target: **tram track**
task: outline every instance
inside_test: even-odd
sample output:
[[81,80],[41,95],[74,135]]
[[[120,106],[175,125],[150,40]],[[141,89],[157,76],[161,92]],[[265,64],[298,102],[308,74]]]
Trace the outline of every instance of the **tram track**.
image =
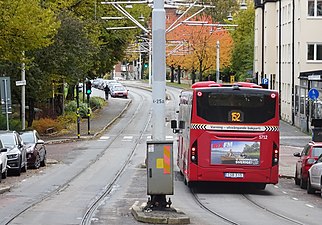
[[[289,217],[271,209],[257,202],[254,199],[253,200],[249,194],[240,194],[240,196],[249,203],[257,208],[261,210],[265,213],[267,213],[284,221],[283,224],[290,224],[305,225],[306,223],[301,222],[295,219]],[[207,203],[204,203],[203,200],[199,197],[197,193],[195,193],[193,189],[190,189],[191,192],[194,199],[201,208],[213,215],[219,218],[228,224],[239,225],[244,224],[244,223],[234,220],[218,212],[210,207],[207,206]]]
[[284,215],[275,211],[271,210],[252,199],[251,200],[251,196],[248,194],[242,194],[243,197],[249,202],[259,208],[275,216],[283,219],[294,224],[303,225],[305,225],[306,224],[301,222]]
[[[137,117],[145,102],[143,96],[139,94],[136,95],[140,97],[140,102],[127,122],[118,132],[111,136],[111,140],[109,143],[101,153],[97,155],[95,159],[89,162],[90,165],[80,170],[62,184],[58,186],[53,190],[45,194],[41,197],[27,204],[24,207],[8,217],[2,224],[7,225],[11,223],[16,219],[43,202],[66,190],[70,185],[74,181],[78,178],[93,164],[99,160],[118,137],[119,136],[126,131],[126,129],[131,123]],[[105,186],[104,190],[95,196],[93,201],[87,209],[81,220],[81,224],[90,224],[92,216],[95,211],[99,206],[100,202],[110,193],[113,188],[114,183],[115,184],[126,168],[135,152],[138,143],[151,120],[151,111],[146,119],[146,124],[142,131],[140,131],[139,139],[138,140],[130,151],[130,153],[127,158],[115,174],[110,183]]]

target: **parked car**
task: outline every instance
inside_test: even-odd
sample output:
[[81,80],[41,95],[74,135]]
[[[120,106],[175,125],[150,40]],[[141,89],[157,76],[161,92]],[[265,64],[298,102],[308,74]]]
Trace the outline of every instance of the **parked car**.
[[7,148],[4,147],[2,142],[0,139],[0,181],[1,183],[1,179],[5,179],[7,176]]
[[300,187],[304,189],[307,188],[308,172],[310,168],[322,153],[322,142],[316,142],[310,141],[304,148],[301,153],[298,152],[293,154],[294,156],[299,157],[298,161],[296,162],[295,177],[295,183],[296,185],[300,185]]
[[46,148],[45,143],[40,137],[37,131],[35,130],[31,130],[33,131],[26,131],[20,134],[23,141],[26,146],[27,156],[28,167],[37,169],[41,166],[46,166]]
[[110,89],[110,93],[111,97],[119,97],[128,98],[128,91],[124,86],[120,84],[121,85],[113,85]]
[[307,191],[307,193],[312,194],[314,194],[316,190],[321,192],[321,198],[322,196],[322,154],[321,154],[314,164],[311,167],[308,172]]
[[27,159],[26,148],[21,137],[18,132],[14,131],[1,131],[0,134],[0,139],[3,143],[4,147],[8,149],[7,156],[8,173],[9,172],[13,172],[15,175],[20,176],[21,172],[26,172],[27,170]]

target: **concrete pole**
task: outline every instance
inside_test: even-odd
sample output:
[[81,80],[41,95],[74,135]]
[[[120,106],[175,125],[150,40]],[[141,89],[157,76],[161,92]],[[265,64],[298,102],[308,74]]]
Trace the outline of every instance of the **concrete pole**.
[[216,64],[216,82],[219,82],[219,77],[220,61],[220,44],[219,40],[217,40],[216,47],[217,51]]
[[166,68],[166,55],[165,26],[165,17],[164,0],[154,0],[153,6],[152,17],[152,74],[152,92],[153,106],[152,104],[153,112],[153,121],[152,140],[165,140],[165,92],[166,84],[165,80]]
[[[25,106],[26,108],[25,99],[25,85],[22,85],[21,100],[21,110],[22,126],[22,130],[25,130]],[[24,82],[25,80],[25,63],[22,63],[21,74],[21,81]],[[23,53],[23,61],[24,59],[25,54],[23,51],[22,55]],[[29,110],[31,110],[30,107]]]
[[149,49],[148,56],[149,66],[148,70],[150,71],[148,71],[149,75],[149,86],[151,86],[152,82],[152,46],[151,39],[149,39]]

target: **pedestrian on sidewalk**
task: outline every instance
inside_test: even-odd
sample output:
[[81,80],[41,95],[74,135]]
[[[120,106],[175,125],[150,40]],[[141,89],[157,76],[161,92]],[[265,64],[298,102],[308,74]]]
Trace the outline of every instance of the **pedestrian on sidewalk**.
[[110,90],[107,84],[106,84],[104,88],[105,94],[105,99],[108,100],[108,96],[110,92]]

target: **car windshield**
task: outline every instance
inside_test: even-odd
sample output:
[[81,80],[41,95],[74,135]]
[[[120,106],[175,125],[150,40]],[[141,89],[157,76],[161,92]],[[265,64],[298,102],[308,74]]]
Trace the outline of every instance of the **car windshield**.
[[115,86],[114,89],[114,91],[125,91],[125,88],[121,86]]
[[11,134],[2,134],[1,133],[0,138],[2,141],[4,146],[7,147],[11,147],[15,145],[15,140],[13,135]]
[[22,133],[21,136],[23,140],[24,143],[35,143],[34,135],[31,133]]
[[321,146],[317,147],[313,147],[313,149],[312,153],[313,157],[319,157],[322,153],[322,146],[320,147]]

